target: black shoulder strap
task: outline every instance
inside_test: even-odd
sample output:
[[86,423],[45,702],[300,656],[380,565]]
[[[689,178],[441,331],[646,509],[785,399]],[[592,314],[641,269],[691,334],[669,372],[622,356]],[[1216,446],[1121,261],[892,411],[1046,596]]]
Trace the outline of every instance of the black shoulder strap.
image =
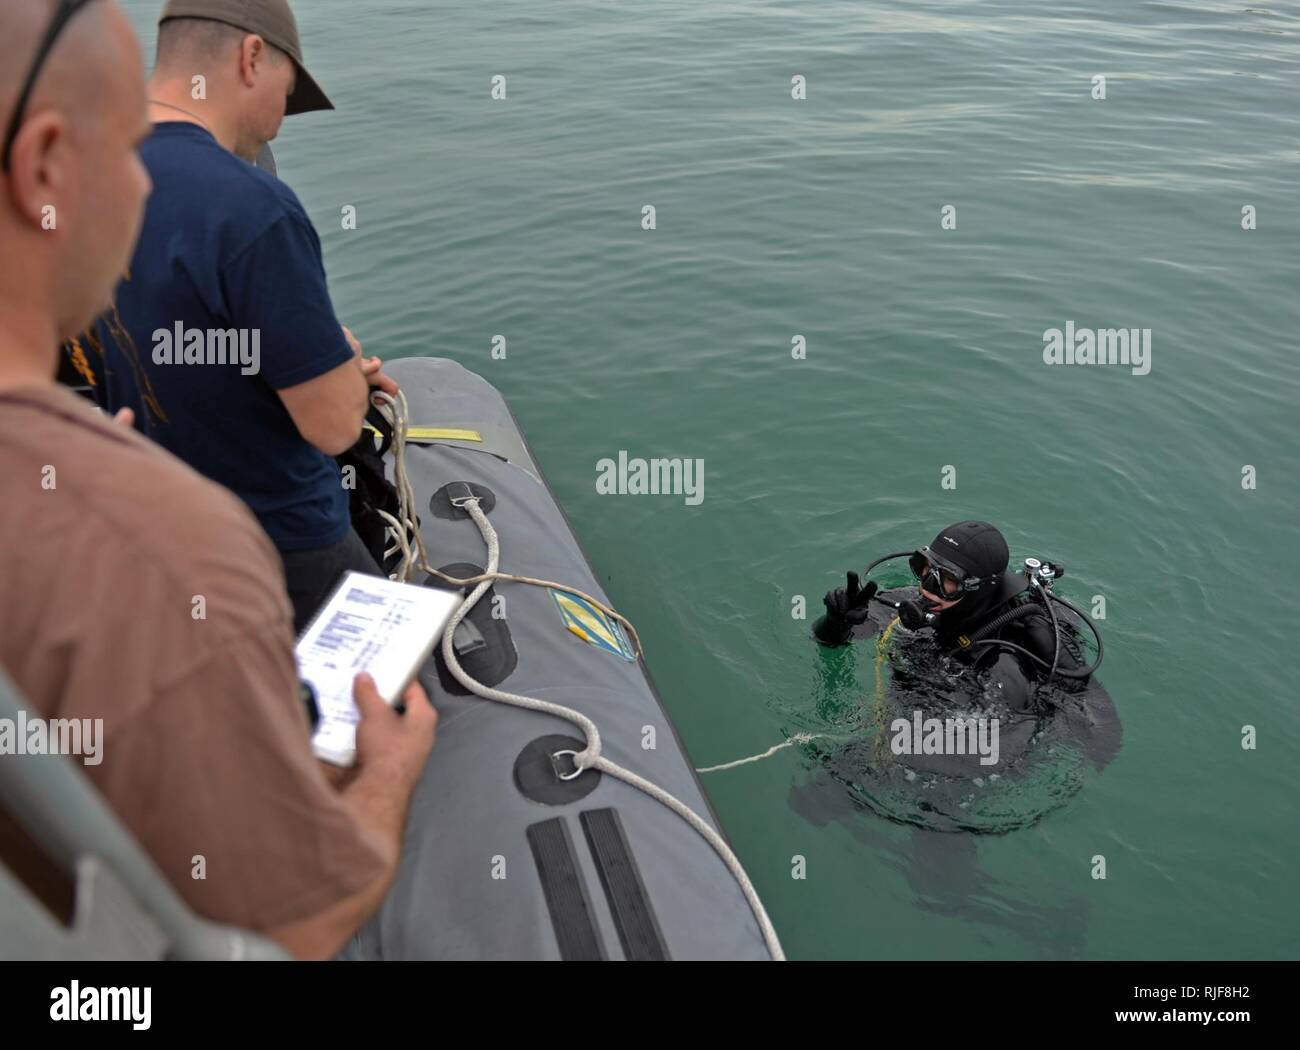
[[379,433],[380,439],[380,446],[377,454],[381,457],[386,454],[392,444],[394,436],[394,430],[392,425],[379,409],[372,404],[366,414],[365,421]]

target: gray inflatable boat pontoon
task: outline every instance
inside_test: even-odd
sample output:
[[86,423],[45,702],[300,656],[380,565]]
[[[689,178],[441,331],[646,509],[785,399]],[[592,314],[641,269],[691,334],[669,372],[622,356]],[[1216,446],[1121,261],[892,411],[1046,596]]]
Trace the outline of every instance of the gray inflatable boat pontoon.
[[[589,770],[568,781],[561,751],[585,748],[580,730],[560,718],[473,696],[451,677],[439,653],[420,676],[440,716],[438,740],[412,801],[400,869],[386,902],[345,954],[363,959],[769,959],[759,925],[738,883],[711,845],[682,818],[659,801],[606,773]],[[488,559],[477,525],[450,501],[470,486],[500,537],[501,572],[557,581],[609,603],[501,395],[485,380],[447,359],[393,361],[386,369],[401,385],[409,407],[406,463],[431,567],[463,579],[482,571]],[[453,637],[463,669],[486,685],[575,708],[598,724],[605,756],[667,790],[720,831],[720,825],[648,676],[619,625],[579,597],[539,587],[498,581]],[[413,581],[448,586],[422,572]]]

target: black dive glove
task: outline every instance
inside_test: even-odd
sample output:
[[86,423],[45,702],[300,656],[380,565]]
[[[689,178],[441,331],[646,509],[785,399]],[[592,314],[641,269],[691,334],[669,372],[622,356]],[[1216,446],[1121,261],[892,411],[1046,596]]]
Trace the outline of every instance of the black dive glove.
[[869,617],[871,601],[878,590],[878,585],[872,580],[862,587],[858,573],[850,570],[847,574],[847,586],[830,591],[823,597],[827,612],[813,627],[814,636],[823,644],[832,645],[845,644],[852,632],[852,628],[865,622]]

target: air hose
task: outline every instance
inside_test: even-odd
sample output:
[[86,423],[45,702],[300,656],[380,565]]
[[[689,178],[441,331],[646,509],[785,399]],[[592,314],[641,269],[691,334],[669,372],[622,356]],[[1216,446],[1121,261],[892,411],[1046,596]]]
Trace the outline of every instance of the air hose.
[[[1068,601],[1044,590],[1044,605],[1053,600],[1070,609],[1087,625],[1097,642],[1098,656],[1093,664],[1081,670],[1068,670],[1057,667],[1055,660],[1050,663],[1019,645],[989,636],[1016,620],[1040,611],[1035,603],[1024,603],[998,616],[969,636],[967,647],[996,645],[1016,651],[1032,660],[1036,664],[1049,670],[1049,678],[1054,674],[1062,677],[1081,680],[1090,677],[1100,667],[1104,654],[1104,645],[1100,635],[1084,614]],[[1058,657],[1059,653],[1060,628],[1053,610],[1048,606],[1058,644]]]

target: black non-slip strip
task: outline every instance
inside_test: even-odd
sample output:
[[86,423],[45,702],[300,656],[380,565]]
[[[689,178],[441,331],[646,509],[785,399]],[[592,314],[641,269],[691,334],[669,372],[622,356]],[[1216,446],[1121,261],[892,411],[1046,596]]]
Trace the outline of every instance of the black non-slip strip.
[[561,817],[530,825],[526,833],[538,872],[562,959],[568,961],[601,961],[605,959],[605,951],[594,922],[588,896],[574,850],[573,842],[567,826]]
[[664,961],[670,958],[668,950],[617,811],[612,808],[582,811],[580,819],[597,867],[626,959],[636,961]]

